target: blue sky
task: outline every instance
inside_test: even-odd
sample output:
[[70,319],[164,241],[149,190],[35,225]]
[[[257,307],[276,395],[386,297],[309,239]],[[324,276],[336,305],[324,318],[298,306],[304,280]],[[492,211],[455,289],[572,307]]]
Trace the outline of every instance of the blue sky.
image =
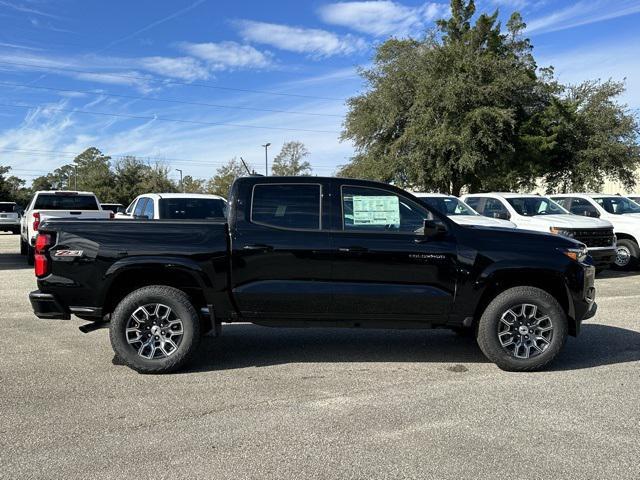
[[[92,145],[113,156],[132,154],[164,162],[196,177],[209,177],[230,158],[239,155],[261,171],[264,167],[264,142],[271,142],[271,158],[287,140],[300,140],[308,146],[315,174],[330,175],[354,153],[350,143],[338,140],[345,112],[344,99],[357,93],[363,87],[355,68],[369,63],[375,45],[391,36],[419,35],[448,10],[448,2],[396,1],[230,1],[216,0],[151,1],[0,0],[0,164],[13,166],[14,173],[28,180],[69,162],[75,154]],[[553,65],[561,82],[577,82],[587,79],[626,79],[628,91],[622,100],[635,110],[640,107],[640,0],[482,0],[477,2],[480,11],[499,9],[504,19],[516,8],[524,15],[540,66]]]

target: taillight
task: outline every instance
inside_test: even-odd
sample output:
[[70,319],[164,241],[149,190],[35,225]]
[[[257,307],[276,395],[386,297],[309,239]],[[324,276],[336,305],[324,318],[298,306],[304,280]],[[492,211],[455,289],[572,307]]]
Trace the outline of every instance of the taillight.
[[34,257],[35,275],[38,277],[44,277],[49,273],[50,267],[49,260],[46,254],[47,249],[52,245],[52,238],[50,234],[39,234],[36,236]]
[[38,212],[34,212],[33,215],[33,228],[34,232],[37,232],[40,222],[40,213]]

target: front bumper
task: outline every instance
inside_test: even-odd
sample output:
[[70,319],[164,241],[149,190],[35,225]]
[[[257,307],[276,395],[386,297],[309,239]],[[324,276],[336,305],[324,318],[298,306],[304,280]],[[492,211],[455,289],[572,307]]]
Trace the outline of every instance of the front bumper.
[[594,266],[599,267],[608,267],[614,262],[616,255],[616,247],[610,248],[602,248],[588,249],[588,254],[592,257]]
[[43,293],[37,290],[30,293],[29,297],[34,313],[38,318],[45,319],[57,319],[66,320],[70,319],[70,312],[62,306],[52,294]]

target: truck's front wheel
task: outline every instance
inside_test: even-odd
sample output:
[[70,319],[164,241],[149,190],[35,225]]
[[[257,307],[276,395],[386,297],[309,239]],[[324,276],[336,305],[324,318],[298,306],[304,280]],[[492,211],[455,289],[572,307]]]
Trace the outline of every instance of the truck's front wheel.
[[566,314],[555,298],[543,290],[533,287],[514,287],[501,293],[488,305],[478,324],[478,343],[483,353],[501,369],[509,371],[531,371],[541,369],[554,359],[564,344],[568,331]]
[[196,350],[200,340],[200,324],[197,312],[184,292],[168,286],[151,286],[138,289],[127,296],[119,303],[112,315],[110,330],[110,339],[114,351],[127,366],[141,373],[165,373],[177,370],[188,362]]

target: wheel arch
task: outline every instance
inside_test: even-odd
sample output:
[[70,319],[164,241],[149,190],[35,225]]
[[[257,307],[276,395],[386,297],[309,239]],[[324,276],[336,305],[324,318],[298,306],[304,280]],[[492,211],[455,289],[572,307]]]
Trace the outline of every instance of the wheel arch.
[[577,335],[578,327],[575,317],[575,312],[569,289],[561,275],[557,272],[542,270],[512,270],[501,272],[494,272],[485,282],[485,288],[476,306],[473,318],[475,327],[487,306],[498,295],[509,288],[526,286],[538,288],[548,293],[555,298],[563,309],[567,317],[569,334],[573,336]]

